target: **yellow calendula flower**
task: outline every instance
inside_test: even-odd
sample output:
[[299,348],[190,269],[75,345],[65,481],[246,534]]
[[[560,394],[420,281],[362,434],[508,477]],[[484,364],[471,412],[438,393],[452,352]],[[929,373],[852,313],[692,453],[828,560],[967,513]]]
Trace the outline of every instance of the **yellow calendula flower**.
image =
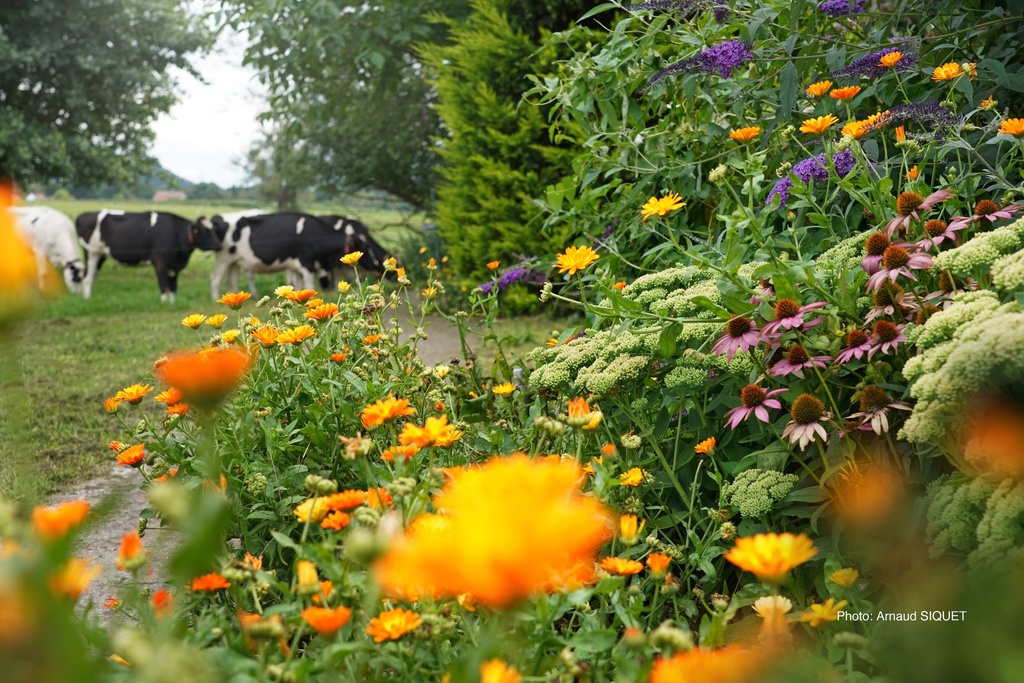
[[206,319],[206,316],[202,314],[196,313],[187,316],[181,321],[183,325],[192,329],[198,329]]
[[338,292],[345,293],[349,291],[352,285],[346,281],[343,280],[338,282]]
[[956,79],[964,73],[959,64],[950,62],[934,68],[931,78],[933,81],[940,82]]
[[241,333],[241,331],[237,329],[225,330],[221,335],[221,341],[225,344],[233,344],[238,338]]
[[639,540],[639,536],[646,524],[646,520],[638,521],[637,515],[631,514],[620,515],[619,524],[619,537],[623,544],[630,546],[635,545]]
[[227,315],[223,314],[216,314],[206,318],[205,323],[216,329],[219,329],[227,319]]
[[836,621],[838,618],[838,614],[849,602],[845,600],[841,600],[837,604],[834,598],[829,598],[822,604],[812,604],[805,613],[800,616],[800,621],[808,624],[813,628],[819,627],[823,622],[830,621]]
[[646,473],[644,470],[638,467],[634,467],[620,475],[619,480],[620,485],[633,487],[637,486],[644,481]]
[[492,393],[501,396],[507,396],[513,393],[516,389],[515,385],[509,382],[505,382],[497,385],[492,388]]
[[805,92],[810,95],[816,97],[820,97],[826,94],[832,86],[833,82],[829,80],[822,81],[813,83],[806,88]]
[[371,620],[365,632],[374,638],[374,642],[379,643],[389,640],[397,640],[407,633],[418,627],[423,622],[417,613],[400,608],[384,612]]
[[832,573],[830,577],[834,583],[844,588],[849,588],[856,582],[860,575],[856,569],[852,568],[843,568]]
[[746,127],[734,130],[729,133],[729,137],[734,140],[740,142],[746,142],[752,140],[760,134],[761,128],[757,126],[753,126],[749,127]]
[[347,254],[340,259],[341,262],[346,265],[355,265],[364,254],[360,251],[354,251]]
[[768,533],[737,539],[735,547],[725,555],[725,559],[741,569],[754,573],[762,582],[777,583],[792,569],[813,558],[818,552],[811,539],[804,534],[782,533],[784,534]]
[[522,678],[519,672],[514,668],[507,665],[499,659],[493,659],[482,664],[480,670],[480,679],[481,683],[520,683]]
[[568,272],[569,275],[574,275],[576,272],[584,270],[598,259],[599,255],[592,249],[588,246],[579,247],[571,246],[566,248],[565,252],[556,256],[556,260],[555,267],[562,273]]
[[830,113],[826,115],[810,119],[804,122],[800,127],[800,131],[808,134],[821,135],[833,125],[838,122],[838,118]]
[[1002,121],[999,127],[998,133],[1018,137],[1024,136],[1024,118],[1012,118]]
[[274,291],[275,295],[282,298],[286,298],[288,294],[290,294],[294,291],[294,287],[290,285],[284,285],[277,287]]
[[673,211],[677,210],[686,206],[686,203],[681,200],[681,196],[674,192],[670,192],[662,198],[651,196],[647,202],[641,207],[642,221],[645,221],[652,216],[655,215],[662,217]]

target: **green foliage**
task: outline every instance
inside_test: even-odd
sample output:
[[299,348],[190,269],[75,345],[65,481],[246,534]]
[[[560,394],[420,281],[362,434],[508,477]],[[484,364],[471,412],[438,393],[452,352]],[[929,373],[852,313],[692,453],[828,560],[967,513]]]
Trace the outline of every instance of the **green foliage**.
[[186,0],[80,0],[72,8],[28,0],[9,0],[0,13],[0,90],[4,99],[0,111],[0,177],[13,177],[23,185],[57,179],[67,183],[95,184],[123,181],[152,167],[148,149],[153,139],[152,122],[174,104],[172,67],[192,72],[188,55],[210,48],[213,37]]
[[752,468],[742,472],[730,483],[723,486],[722,490],[723,500],[738,510],[743,518],[761,518],[768,514],[776,504],[786,497],[799,479],[796,475],[782,473],[777,471]]
[[925,497],[928,523],[927,534],[932,554],[939,555],[951,553],[969,554],[978,547],[977,530],[989,500],[996,487],[994,483],[978,478],[965,482],[948,475],[937,479],[930,484]]

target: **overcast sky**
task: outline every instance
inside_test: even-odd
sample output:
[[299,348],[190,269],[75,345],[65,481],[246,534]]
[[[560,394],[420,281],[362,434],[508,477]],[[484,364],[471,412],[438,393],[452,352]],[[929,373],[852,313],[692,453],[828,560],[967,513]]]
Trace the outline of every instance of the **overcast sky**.
[[264,104],[258,93],[262,92],[255,70],[241,65],[246,41],[240,35],[225,29],[220,35],[214,52],[194,62],[206,84],[187,74],[178,73],[180,102],[154,123],[156,138],[152,152],[164,168],[192,182],[213,182],[223,187],[245,183],[246,176],[239,163],[260,129],[256,119]]

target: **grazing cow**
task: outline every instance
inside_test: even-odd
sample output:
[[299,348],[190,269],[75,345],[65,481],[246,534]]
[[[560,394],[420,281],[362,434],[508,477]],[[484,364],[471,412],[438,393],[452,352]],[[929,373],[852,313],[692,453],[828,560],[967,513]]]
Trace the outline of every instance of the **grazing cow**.
[[175,214],[161,212],[129,213],[104,209],[98,212],[84,213],[75,221],[79,239],[86,251],[88,260],[83,295],[89,299],[97,272],[107,256],[124,265],[152,264],[156,272],[161,294],[161,301],[174,302],[178,274],[185,268],[195,248],[216,252],[220,247],[220,241],[212,231]]
[[[317,217],[337,231],[343,232],[348,242],[345,250],[346,254],[356,251],[364,253],[357,263],[359,268],[382,275],[385,273],[384,262],[389,256],[387,252],[371,235],[367,227],[361,222],[353,218],[337,215],[322,215]],[[323,265],[323,271],[328,272],[335,283],[340,277],[349,277],[353,272],[349,267],[339,270],[340,264],[335,262]],[[333,287],[333,282],[328,282],[324,287]],[[322,283],[325,278],[322,271],[321,276]]]
[[43,269],[47,260],[63,272],[63,278],[68,290],[75,293],[81,293],[83,288],[82,282],[87,270],[81,258],[76,236],[75,225],[69,217],[57,210],[46,206],[12,207],[13,214],[21,231],[30,241]]
[[[228,278],[228,291],[236,291],[239,283],[239,277],[240,263],[243,259],[238,255],[239,244],[231,239],[239,219],[262,215],[264,212],[260,210],[245,210],[241,211],[215,215],[208,219],[201,217],[195,222],[202,227],[212,230],[221,242],[221,247],[216,255],[214,267],[211,273],[211,288],[212,296],[215,303],[220,297],[220,285],[226,274]],[[246,271],[251,294],[257,295],[253,270],[247,268]]]

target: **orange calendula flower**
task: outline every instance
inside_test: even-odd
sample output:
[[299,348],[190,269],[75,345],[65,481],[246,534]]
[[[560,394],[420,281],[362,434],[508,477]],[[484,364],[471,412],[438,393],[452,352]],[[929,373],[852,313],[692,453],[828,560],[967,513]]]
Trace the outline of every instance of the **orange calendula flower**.
[[716,447],[716,439],[712,436],[698,443],[694,449],[697,454],[708,454]]
[[482,664],[480,670],[480,679],[481,683],[520,683],[522,678],[519,672],[514,668],[509,666],[499,659],[492,659]]
[[379,643],[390,640],[397,640],[421,625],[422,621],[418,614],[410,610],[402,609],[395,609],[381,613],[372,619],[366,630],[367,634],[373,637],[375,643]]
[[656,552],[647,555],[646,563],[652,575],[657,578],[664,576],[671,561],[670,556],[664,553]]
[[251,298],[251,293],[243,291],[232,293],[227,293],[218,299],[218,303],[226,305],[235,310],[239,309],[245,302]]
[[887,68],[893,68],[897,66],[900,61],[905,55],[899,51],[893,51],[880,57],[879,62],[880,65]]
[[363,345],[371,345],[377,343],[381,338],[381,334],[368,334],[362,340]]
[[760,134],[761,128],[757,126],[753,126],[749,127],[746,127],[734,130],[729,133],[729,137],[734,140],[740,142],[746,142],[752,140]]
[[139,466],[145,457],[144,445],[138,444],[129,447],[117,453],[116,458],[118,466],[128,466],[135,467]]
[[603,413],[598,410],[592,410],[583,397],[578,397],[569,401],[567,405],[568,416],[567,421],[571,426],[580,427],[586,430],[595,430],[603,418]]
[[113,440],[108,443],[108,448],[115,452],[115,454],[123,450],[129,446],[119,441]]
[[345,512],[336,511],[327,515],[320,524],[321,528],[332,530],[339,531],[349,526],[351,522],[351,516]]
[[250,332],[250,337],[259,343],[262,347],[271,347],[276,345],[280,333],[277,329],[270,325],[264,325]]
[[898,126],[895,130],[895,138],[897,143],[906,141],[905,126]]
[[487,263],[486,266],[489,270],[494,270],[501,266],[500,265],[500,261],[496,260]]
[[301,615],[304,620],[308,624],[321,635],[332,635],[342,628],[351,618],[351,610],[343,605],[336,608],[310,607],[302,610]]
[[997,104],[997,102],[992,95],[983,100],[980,104],[980,108],[987,111],[993,109]]
[[51,541],[63,537],[72,529],[80,525],[85,519],[90,511],[91,507],[84,499],[62,503],[54,507],[37,507],[33,509],[31,520],[31,526],[34,533],[44,540]]
[[745,683],[755,679],[761,667],[761,655],[755,650],[735,645],[715,649],[696,648],[685,652],[678,652],[669,658],[657,658],[650,675],[649,683],[679,683],[683,681],[699,681],[703,683]]
[[462,437],[462,432],[457,430],[454,425],[449,425],[447,415],[442,415],[437,417],[427,417],[423,427],[410,423],[405,424],[398,438],[400,444],[405,445],[413,444],[421,448],[425,448],[429,446],[447,446]]
[[227,319],[228,316],[225,314],[216,314],[206,318],[205,323],[210,326],[214,327],[215,329],[219,329]]
[[186,414],[190,410],[190,406],[186,403],[179,403],[168,406],[165,412],[167,415],[176,416],[181,416]]
[[206,316],[202,314],[197,313],[186,316],[181,322],[183,325],[192,329],[198,329],[206,319]]
[[335,511],[352,509],[365,503],[367,499],[367,492],[360,490],[350,489],[329,495],[320,499],[324,501],[325,509],[329,511]]
[[681,200],[681,196],[674,192],[670,192],[662,198],[651,196],[648,200],[641,208],[642,221],[646,221],[650,217],[655,215],[663,217],[674,211],[686,206],[686,203]]
[[221,402],[239,383],[251,367],[252,360],[247,353],[233,346],[202,349],[198,351],[183,351],[171,353],[155,367],[154,373],[160,381],[181,391],[183,397],[189,404],[206,408],[212,407]]
[[438,291],[435,286],[429,286],[421,292],[421,296],[425,298],[433,298],[437,295]]
[[565,252],[557,255],[555,266],[561,273],[567,273],[573,275],[580,271],[584,270],[600,258],[598,254],[588,246],[575,247],[574,245],[566,248]]
[[611,573],[623,576],[627,576],[636,574],[642,571],[644,566],[641,562],[619,557],[606,557],[601,560],[600,565],[602,569]]
[[620,539],[625,545],[630,546],[635,545],[639,540],[639,534],[642,532],[647,520],[639,521],[637,515],[631,514],[620,515],[619,524],[619,535]]
[[232,585],[221,574],[214,572],[195,578],[189,586],[189,589],[195,592],[211,592],[228,588]]
[[397,460],[407,461],[417,454],[421,449],[413,443],[409,445],[395,445],[388,448],[382,452],[381,459],[390,462]]
[[315,298],[309,300],[305,303],[306,309],[312,309],[322,305],[326,302],[321,298]]
[[280,333],[277,338],[277,345],[282,346],[288,344],[299,344],[310,338],[316,337],[317,333],[310,325],[301,325],[287,330]]
[[956,63],[950,62],[937,67],[933,70],[931,78],[933,81],[940,82],[956,79],[964,73],[960,65]]
[[849,86],[832,90],[829,94],[830,97],[843,102],[848,102],[854,98],[861,91],[861,87],[856,85]]
[[777,583],[793,568],[813,558],[818,552],[810,538],[804,534],[782,533],[784,534],[768,533],[737,539],[735,547],[725,554],[725,559],[743,570],[753,573],[763,582]]
[[145,564],[147,560],[147,554],[144,549],[140,536],[137,530],[133,530],[123,536],[119,550],[116,566],[123,571],[133,571],[139,568]]
[[637,486],[644,481],[646,473],[644,470],[638,467],[634,467],[620,475],[619,479],[620,485],[633,487]]
[[179,467],[175,466],[166,473],[154,479],[154,483],[161,483],[165,481],[169,478],[176,477],[179,471]]
[[361,421],[365,429],[372,429],[380,426],[398,417],[409,416],[416,414],[416,409],[410,406],[408,399],[401,399],[390,396],[383,400],[379,400],[365,407],[361,414]]
[[49,584],[52,591],[58,595],[75,602],[96,576],[101,573],[103,567],[91,563],[88,559],[73,557],[50,578]]
[[838,585],[844,588],[849,588],[857,581],[860,575],[856,569],[852,568],[843,568],[834,572],[830,576],[831,580]]
[[372,488],[366,492],[366,503],[368,507],[381,510],[393,503],[393,495],[385,488],[381,487],[376,489]]
[[359,259],[364,255],[362,251],[353,251],[340,258],[341,263],[346,265],[353,266],[358,263]]
[[153,386],[146,384],[135,384],[120,390],[116,393],[114,398],[128,403],[136,406],[145,396],[153,391]]
[[170,615],[173,611],[173,594],[165,588],[162,588],[151,595],[151,602],[156,618],[161,619]]
[[336,363],[340,363],[344,362],[347,358],[347,354],[343,353],[332,353],[330,357],[332,361]]
[[813,628],[819,627],[823,622],[830,621],[836,621],[838,618],[838,614],[849,602],[845,600],[841,600],[837,604],[834,598],[829,598],[822,604],[812,604],[805,613],[800,616],[800,621],[808,624]]
[[615,444],[611,443],[605,443],[601,448],[602,456],[606,456],[610,457],[616,455],[617,451]]
[[339,308],[335,303],[326,303],[307,310],[304,314],[305,318],[321,322],[329,320],[338,314]]
[[318,292],[316,290],[306,289],[294,290],[286,294],[284,298],[295,303],[304,303],[317,296]]
[[180,403],[184,397],[181,391],[172,386],[168,388],[154,397],[154,400],[169,405]]
[[917,165],[915,165],[907,172],[906,177],[908,181],[912,181],[916,180],[919,176],[919,170]]
[[1001,134],[1009,135],[1017,137],[1024,136],[1024,118],[1010,118],[1001,122],[998,131]]
[[626,282],[624,281],[618,281],[613,284],[612,287],[620,292],[623,291],[626,286]]
[[813,83],[806,88],[805,92],[810,95],[816,97],[820,97],[826,94],[832,86],[833,82],[829,80],[825,80],[819,82]]
[[104,609],[113,610],[119,608],[122,604],[120,600],[114,597],[108,597],[104,599],[103,607]]
[[293,513],[301,523],[309,522],[314,524],[318,524],[322,521],[329,511],[325,497],[319,497],[317,498],[309,498],[299,504],[293,509]]
[[832,114],[828,114],[823,116],[818,117],[807,120],[801,125],[799,130],[804,133],[817,135],[821,135],[833,125],[838,122],[838,118]]
[[104,399],[104,408],[107,413],[111,414],[116,412],[123,401],[115,396]]
[[509,382],[505,382],[497,385],[492,388],[492,392],[497,395],[502,396],[507,396],[513,393],[516,389],[515,385]]

